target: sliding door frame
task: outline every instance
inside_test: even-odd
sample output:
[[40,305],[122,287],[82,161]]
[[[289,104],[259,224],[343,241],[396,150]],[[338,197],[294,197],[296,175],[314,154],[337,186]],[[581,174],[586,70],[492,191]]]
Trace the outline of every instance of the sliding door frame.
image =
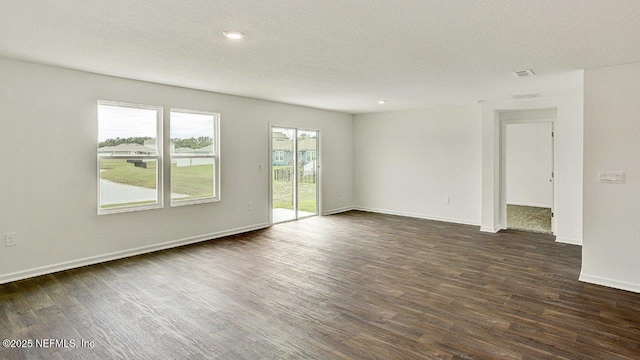
[[[293,153],[294,169],[294,188],[293,190],[295,218],[287,221],[293,221],[307,218],[315,216],[321,216],[322,212],[321,195],[321,161],[322,163],[321,151],[320,130],[306,127],[302,127],[295,125],[277,124],[269,123],[268,130],[268,167],[269,171],[268,175],[269,179],[268,183],[269,199],[269,223],[273,226],[273,161],[272,134],[274,128],[281,128],[294,131],[294,149]],[[299,131],[310,131],[317,133],[316,147],[316,214],[302,217],[299,217],[298,210],[298,135]]]

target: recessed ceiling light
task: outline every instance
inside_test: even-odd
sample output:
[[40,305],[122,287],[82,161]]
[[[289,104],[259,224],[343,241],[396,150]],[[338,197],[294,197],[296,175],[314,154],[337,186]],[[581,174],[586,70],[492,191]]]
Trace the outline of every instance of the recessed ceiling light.
[[245,33],[238,31],[225,31],[224,30],[223,35],[229,39],[235,40],[242,39],[244,36],[245,38]]
[[380,104],[384,104],[388,101],[384,100],[378,100],[377,103]]

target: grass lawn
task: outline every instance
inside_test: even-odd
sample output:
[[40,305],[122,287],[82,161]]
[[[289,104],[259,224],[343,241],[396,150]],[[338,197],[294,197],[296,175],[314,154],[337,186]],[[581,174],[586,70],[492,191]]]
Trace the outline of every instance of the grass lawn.
[[[179,167],[172,165],[172,193],[189,195],[178,200],[184,200],[204,198],[213,196],[213,165],[196,165]],[[100,177],[106,180],[122,184],[154,189],[156,188],[156,173],[155,162],[148,163],[148,168],[137,167],[122,160],[115,161],[100,161],[101,170]],[[273,180],[273,194],[274,208],[280,208],[293,210],[292,182]],[[299,211],[316,213],[316,183],[301,183],[299,185]],[[102,208],[123,206],[140,205],[139,204],[117,204],[104,206]]]
[[[178,167],[172,165],[172,193],[190,195],[179,200],[185,200],[210,197],[213,197],[213,164],[207,165],[199,165]],[[135,167],[134,164],[121,161],[115,162],[102,161],[100,167],[102,171],[100,175],[102,179],[112,181],[117,183],[154,189],[156,188],[156,173],[155,162],[148,163],[148,168]]]
[[213,164],[207,165],[199,165],[178,167],[176,166],[172,166],[172,192],[174,193],[190,195],[189,197],[179,199],[182,200],[186,200],[198,198],[208,198],[214,196],[214,173]]
[[108,160],[102,160],[100,163],[100,167],[101,171],[100,178],[122,184],[155,189],[156,187],[156,172],[155,161],[148,163],[149,168],[135,167],[133,163],[128,163],[123,160],[110,161]]
[[[273,180],[273,208],[279,208],[293,210],[293,187],[292,182]],[[299,183],[299,203],[299,210],[314,213],[316,212],[316,183]]]

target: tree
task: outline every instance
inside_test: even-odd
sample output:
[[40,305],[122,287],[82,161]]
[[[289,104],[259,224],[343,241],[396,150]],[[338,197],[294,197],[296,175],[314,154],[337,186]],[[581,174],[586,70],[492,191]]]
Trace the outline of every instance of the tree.
[[179,138],[172,139],[172,142],[175,144],[176,148],[184,148],[199,149],[207,146],[213,143],[212,137],[202,136],[197,138],[192,137],[183,139]]
[[137,144],[144,145],[144,142],[149,140],[153,140],[156,138],[146,137],[137,137],[121,138],[117,137],[114,139],[108,139],[102,142],[99,142],[98,145],[99,148],[109,146],[116,146],[122,144],[133,144],[133,143]]

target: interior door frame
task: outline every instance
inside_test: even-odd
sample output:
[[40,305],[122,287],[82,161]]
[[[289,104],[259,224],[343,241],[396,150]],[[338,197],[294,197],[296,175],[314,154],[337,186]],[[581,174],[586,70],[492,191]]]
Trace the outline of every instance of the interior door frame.
[[[321,134],[320,130],[307,127],[301,127],[297,125],[277,123],[268,123],[268,167],[269,171],[268,176],[269,212],[269,224],[273,226],[273,165],[272,134],[274,128],[280,128],[294,130],[294,150],[293,154],[294,162],[294,206],[295,218],[287,221],[293,221],[322,215],[321,190],[321,163],[322,159],[321,154],[321,142],[320,140]],[[317,136],[316,145],[316,214],[303,217],[298,217],[298,171],[297,167],[298,147],[298,131],[311,131],[316,132]]]
[[552,220],[551,226],[553,235],[555,235],[557,226],[555,212],[557,201],[556,177],[557,173],[556,169],[555,152],[555,124],[556,118],[539,118],[537,119],[507,120],[501,120],[501,131],[500,135],[501,139],[500,146],[500,171],[501,175],[500,184],[500,189],[501,229],[507,229],[507,202],[506,197],[507,183],[506,154],[507,134],[506,129],[507,125],[527,124],[536,123],[551,123],[552,139],[551,143],[552,181]]

